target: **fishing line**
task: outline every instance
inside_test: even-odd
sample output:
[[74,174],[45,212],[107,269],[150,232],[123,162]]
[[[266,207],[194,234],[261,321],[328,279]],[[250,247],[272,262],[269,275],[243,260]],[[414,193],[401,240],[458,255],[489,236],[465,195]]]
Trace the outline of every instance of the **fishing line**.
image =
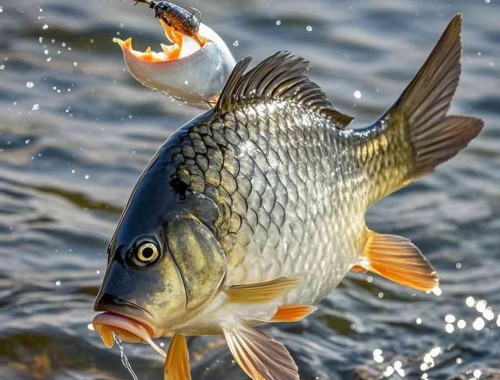
[[129,361],[124,351],[124,347],[123,347],[121,339],[119,338],[117,334],[113,334],[115,343],[117,344],[120,350],[120,354],[122,363],[124,367],[128,370],[134,380],[138,380],[137,376],[133,370]]

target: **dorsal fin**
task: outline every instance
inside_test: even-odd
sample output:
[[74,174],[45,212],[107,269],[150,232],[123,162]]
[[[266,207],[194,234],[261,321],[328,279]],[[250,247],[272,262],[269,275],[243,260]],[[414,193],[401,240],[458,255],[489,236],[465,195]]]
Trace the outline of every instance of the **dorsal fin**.
[[277,52],[246,73],[244,73],[250,62],[250,57],[244,59],[237,63],[224,88],[215,107],[216,111],[225,112],[233,110],[235,105],[239,102],[257,99],[264,99],[287,100],[306,107],[320,114],[335,124],[336,128],[341,129],[348,125],[353,118],[336,111],[319,86],[310,80],[305,73],[308,69],[309,63],[301,57],[292,55],[288,52]]

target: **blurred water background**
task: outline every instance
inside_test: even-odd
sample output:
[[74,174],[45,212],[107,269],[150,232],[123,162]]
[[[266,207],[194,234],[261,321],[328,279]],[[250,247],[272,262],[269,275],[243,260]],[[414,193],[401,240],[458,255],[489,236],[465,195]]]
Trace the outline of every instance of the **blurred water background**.
[[[356,116],[356,127],[372,121],[394,101],[424,61],[449,19],[458,12],[464,12],[464,50],[462,79],[451,112],[483,117],[487,127],[466,151],[425,178],[376,205],[368,215],[368,225],[376,231],[401,235],[412,239],[435,265],[441,277],[441,295],[416,293],[368,274],[351,274],[321,305],[319,311],[302,323],[270,327],[266,330],[288,346],[300,369],[302,379],[449,379],[499,379],[500,353],[500,0],[415,1],[411,0],[349,1],[342,0],[280,1],[179,0],[178,5],[200,9],[205,23],[220,33],[238,59],[249,55],[259,60],[283,48],[306,57],[312,64],[311,74],[342,112]],[[176,129],[200,112],[145,88],[133,80],[125,70],[120,51],[111,38],[134,36],[134,44],[143,50],[150,44],[157,50],[164,37],[150,10],[129,0],[0,0],[0,379],[129,379],[117,348],[108,351],[88,326],[93,316],[92,305],[105,268],[106,246],[136,180],[158,147]],[[194,379],[245,379],[220,337],[190,339]],[[139,379],[161,379],[163,360],[147,346],[125,344],[125,350]]]

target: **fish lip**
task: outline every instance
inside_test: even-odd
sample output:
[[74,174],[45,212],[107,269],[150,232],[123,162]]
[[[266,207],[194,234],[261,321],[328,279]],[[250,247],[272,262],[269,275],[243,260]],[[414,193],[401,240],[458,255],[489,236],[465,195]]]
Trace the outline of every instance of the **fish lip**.
[[114,297],[120,304],[96,304],[94,307],[94,311],[100,311],[104,313],[98,315],[115,315],[119,317],[126,318],[136,322],[146,329],[151,338],[156,338],[160,336],[157,328],[155,318],[146,310],[135,304],[118,297]]

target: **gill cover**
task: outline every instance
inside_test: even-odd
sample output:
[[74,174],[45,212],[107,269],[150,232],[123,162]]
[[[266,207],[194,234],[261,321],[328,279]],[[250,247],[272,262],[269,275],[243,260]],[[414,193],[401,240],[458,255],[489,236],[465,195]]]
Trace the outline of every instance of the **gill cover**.
[[175,261],[183,279],[186,293],[186,307],[189,311],[196,309],[212,298],[216,290],[220,288],[220,285],[224,277],[226,269],[226,261],[224,253],[216,238],[210,229],[199,220],[190,216],[184,216],[170,222],[167,226],[167,239],[169,249]]

